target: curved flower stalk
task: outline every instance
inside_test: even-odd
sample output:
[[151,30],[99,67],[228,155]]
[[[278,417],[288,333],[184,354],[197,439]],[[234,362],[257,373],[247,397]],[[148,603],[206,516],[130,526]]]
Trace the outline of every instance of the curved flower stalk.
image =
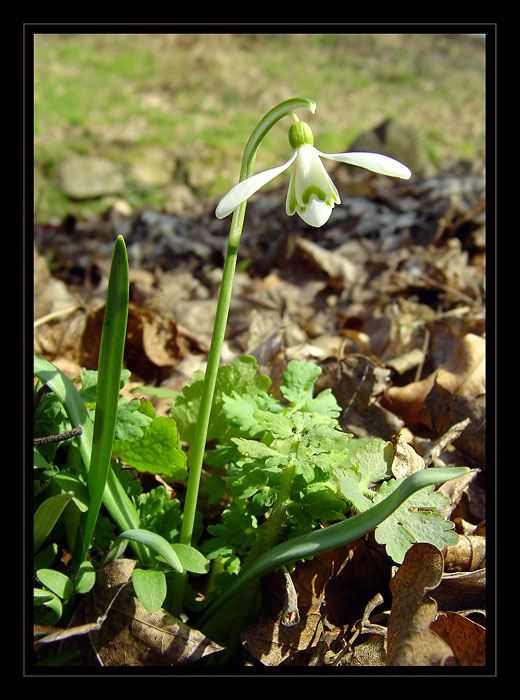
[[232,188],[220,201],[215,212],[217,218],[225,218],[258,190],[282,173],[292,167],[286,202],[286,211],[289,216],[296,212],[306,223],[314,227],[319,227],[326,223],[330,217],[333,207],[341,201],[337,189],[322,163],[321,158],[328,159],[362,167],[377,173],[404,179],[410,178],[411,172],[409,168],[395,159],[381,154],[365,152],[339,153],[324,153],[315,148],[313,134],[308,124],[299,120],[293,113],[294,122],[289,131],[289,141],[293,151],[291,157],[286,163],[244,179]]
[[[247,202],[246,196],[232,208],[233,214],[231,222],[213,331],[195,432],[190,448],[188,481],[179,543],[187,545],[191,544],[203,460],[217,374],[225,333],[231,298],[234,275]],[[246,180],[252,175],[258,149],[266,135],[279,120],[294,113],[294,109],[305,108],[315,113],[316,104],[313,100],[306,98],[291,98],[280,103],[264,115],[253,130],[245,146],[242,161],[240,180]],[[174,590],[174,613],[181,614],[185,579],[184,575],[179,574]]]

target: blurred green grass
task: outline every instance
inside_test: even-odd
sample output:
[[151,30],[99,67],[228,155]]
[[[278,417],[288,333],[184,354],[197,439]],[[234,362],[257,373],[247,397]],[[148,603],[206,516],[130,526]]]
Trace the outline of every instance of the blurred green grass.
[[[65,157],[76,154],[96,155],[113,161],[126,176],[135,151],[146,146],[160,147],[172,155],[178,165],[174,180],[189,184],[199,201],[209,205],[237,181],[243,146],[257,120],[275,104],[290,97],[303,96],[317,100],[317,115],[300,115],[311,122],[317,147],[325,151],[345,151],[355,137],[390,117],[419,131],[421,149],[427,161],[438,169],[460,158],[471,160],[484,158],[485,136],[485,49],[483,40],[472,35],[400,34],[42,34],[35,36],[35,167],[39,175],[37,221],[44,222],[71,214],[85,218],[107,207],[107,198],[77,202],[67,199],[60,190],[59,165]],[[264,142],[257,161],[257,170],[276,165],[288,159],[287,128],[279,124]],[[168,195],[168,188],[137,187],[127,177],[128,187],[123,196],[133,208],[145,205],[161,207]]]

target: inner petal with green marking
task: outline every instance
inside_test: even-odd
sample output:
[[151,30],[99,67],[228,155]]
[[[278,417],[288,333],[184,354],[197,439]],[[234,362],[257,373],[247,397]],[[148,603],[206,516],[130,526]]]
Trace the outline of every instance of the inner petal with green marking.
[[312,184],[307,187],[302,194],[302,200],[303,204],[308,204],[312,195],[314,195],[318,199],[322,201],[326,201],[327,197],[324,191],[316,185]]

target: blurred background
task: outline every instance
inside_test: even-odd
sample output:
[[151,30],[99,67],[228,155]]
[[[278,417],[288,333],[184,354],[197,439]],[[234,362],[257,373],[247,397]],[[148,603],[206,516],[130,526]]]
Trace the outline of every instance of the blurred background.
[[[483,172],[485,141],[485,41],[482,35],[457,34],[39,34],[35,36],[35,221],[56,223],[66,217],[87,218],[115,206],[124,214],[146,206],[174,214],[198,214],[210,207],[237,181],[244,144],[258,119],[278,102],[291,97],[310,97],[317,102],[316,115],[299,114],[312,125],[316,145],[321,151],[374,150],[399,158],[425,177],[453,168],[461,161],[469,161],[474,171]],[[283,123],[275,127],[260,149],[256,171],[284,163],[291,153]]]

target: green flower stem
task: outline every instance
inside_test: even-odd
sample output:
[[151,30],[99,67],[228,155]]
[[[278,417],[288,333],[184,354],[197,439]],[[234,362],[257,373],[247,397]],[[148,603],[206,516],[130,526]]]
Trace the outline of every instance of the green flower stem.
[[[227,323],[238,250],[238,245],[233,245],[228,241],[227,252],[223,272],[212,339],[201,398],[198,417],[191,449],[187,490],[185,500],[180,540],[181,544],[191,544],[192,535],[202,466],[217,374],[224,337]],[[237,211],[232,219],[236,219]]]
[[248,567],[244,569],[233,583],[224,593],[205,610],[198,622],[199,629],[208,629],[212,619],[223,605],[257,578],[281,566],[349,543],[373,530],[388,517],[408,498],[419,489],[459,477],[467,473],[468,467],[452,467],[450,468],[428,468],[415,473],[406,478],[389,496],[371,508],[349,519],[282,543],[262,554]]
[[[247,202],[243,202],[234,212],[231,223],[211,345],[209,353],[195,433],[190,449],[189,472],[180,539],[180,544],[191,544],[203,460],[217,374],[227,322],[239,244],[241,237]],[[271,110],[262,118],[253,131],[245,147],[241,166],[240,181],[252,175],[258,149],[269,130],[283,117],[289,115],[297,108],[307,108],[314,112],[316,106],[314,101],[306,98],[294,98],[282,102]],[[177,583],[174,597],[178,613],[182,609],[185,575],[177,577]]]

